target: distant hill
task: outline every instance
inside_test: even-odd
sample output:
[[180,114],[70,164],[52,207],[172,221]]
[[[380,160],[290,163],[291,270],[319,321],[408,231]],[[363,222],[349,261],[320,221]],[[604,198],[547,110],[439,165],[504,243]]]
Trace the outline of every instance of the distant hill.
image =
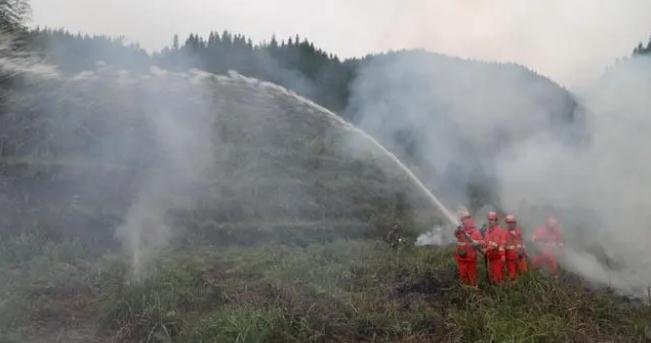
[[475,208],[487,205],[499,206],[500,202],[495,194],[499,187],[494,170],[501,159],[507,158],[512,148],[538,136],[549,135],[562,144],[575,144],[585,139],[583,110],[571,94],[554,82],[520,65],[467,60],[421,51],[404,51],[368,57],[358,68],[357,75],[350,88],[351,97],[344,115],[411,163],[428,183],[451,202],[469,203]]
[[[122,40],[101,36],[91,37],[37,28],[30,33],[35,48],[44,59],[59,66],[64,73],[71,74],[94,69],[98,62],[133,72],[147,72],[148,65],[157,65],[173,71],[183,71],[194,68],[222,74],[232,69],[245,75],[281,85],[331,110],[347,120],[366,129],[418,169],[431,187],[435,188],[453,202],[466,202],[469,198],[478,203],[492,203],[498,205],[499,199],[492,195],[490,161],[524,137],[553,132],[562,140],[578,140],[575,124],[580,124],[582,115],[579,107],[571,94],[554,82],[519,65],[466,60],[420,51],[404,51],[342,61],[303,38],[293,37],[283,40],[272,37],[270,41],[257,45],[241,34],[213,32],[206,38],[193,34],[183,40],[175,36],[171,45],[150,56],[136,45],[125,45]],[[495,129],[493,137],[483,137],[488,126]],[[452,155],[465,156],[464,160],[452,159]],[[429,149],[435,145],[441,148],[437,151]]]

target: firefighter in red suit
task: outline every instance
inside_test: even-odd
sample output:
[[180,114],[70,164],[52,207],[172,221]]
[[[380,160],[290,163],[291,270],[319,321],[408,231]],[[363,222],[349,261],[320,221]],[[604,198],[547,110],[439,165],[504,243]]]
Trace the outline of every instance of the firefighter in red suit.
[[539,268],[544,268],[550,272],[554,277],[558,279],[560,275],[558,267],[558,257],[562,252],[564,245],[564,241],[558,225],[557,220],[553,217],[547,218],[547,220],[545,225],[535,230],[533,237],[533,241],[537,248],[538,252],[533,261],[534,267]]
[[465,212],[460,215],[462,224],[455,230],[456,245],[455,259],[458,265],[460,281],[464,284],[473,287],[478,287],[477,264],[477,251],[484,244],[480,233],[476,228],[474,221],[468,213]]
[[517,226],[517,222],[514,215],[507,215],[505,221],[507,225],[505,249],[506,251],[506,265],[510,280],[514,283],[517,279],[518,275],[527,271],[527,264],[525,248],[521,229]]
[[506,244],[506,233],[498,224],[498,217],[496,212],[488,212],[488,227],[485,233],[484,238],[485,248],[489,266],[489,275],[490,281],[494,284],[501,284],[504,279],[504,267],[506,260],[505,246]]

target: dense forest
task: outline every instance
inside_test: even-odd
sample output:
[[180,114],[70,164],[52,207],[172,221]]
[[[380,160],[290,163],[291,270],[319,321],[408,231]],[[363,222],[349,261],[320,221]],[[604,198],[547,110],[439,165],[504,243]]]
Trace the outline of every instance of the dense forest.
[[348,88],[360,60],[354,59],[340,61],[337,57],[318,48],[311,42],[298,36],[279,41],[273,36],[269,42],[256,44],[242,34],[234,34],[228,31],[210,33],[206,39],[194,33],[181,42],[178,36],[174,36],[171,46],[163,48],[161,51],[150,54],[136,44],[126,44],[123,39],[103,36],[75,35],[63,30],[54,30],[37,28],[29,32],[30,40],[40,55],[45,61],[59,66],[62,72],[73,73],[94,69],[98,61],[128,70],[141,71],[153,65],[176,71],[196,68],[215,73],[223,74],[230,70],[236,70],[242,74],[282,85],[299,93],[334,111],[340,112],[347,106]]

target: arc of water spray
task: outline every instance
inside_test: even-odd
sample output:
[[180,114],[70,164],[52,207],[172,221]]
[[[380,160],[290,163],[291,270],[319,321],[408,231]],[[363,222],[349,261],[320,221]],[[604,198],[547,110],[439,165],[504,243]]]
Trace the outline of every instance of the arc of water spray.
[[460,224],[456,216],[451,211],[447,209],[439,199],[424,185],[420,179],[391,152],[379,143],[379,142],[362,130],[346,122],[343,123],[348,124],[348,128],[363,136],[364,138],[368,140],[388,156],[406,173],[411,180],[413,182],[424,192],[435,207],[445,216],[449,223],[456,227]]
[[301,97],[291,91],[290,93],[301,101],[309,103],[310,105],[318,108],[329,116],[333,120],[340,124],[346,129],[354,132],[362,136],[374,146],[379,149],[393,161],[409,178],[416,185],[424,192],[435,208],[439,210],[454,227],[456,227],[460,224],[458,218],[449,210],[442,203],[423,183],[407,166],[398,159],[396,155],[391,152],[370,135],[361,129],[348,122],[329,110],[311,101]]

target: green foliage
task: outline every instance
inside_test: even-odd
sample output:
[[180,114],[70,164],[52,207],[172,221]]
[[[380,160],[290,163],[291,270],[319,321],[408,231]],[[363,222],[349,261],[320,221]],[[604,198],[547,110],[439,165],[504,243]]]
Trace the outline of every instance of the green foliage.
[[40,253],[40,247],[45,243],[44,240],[39,238],[33,234],[21,234],[23,235],[5,237],[4,239],[0,239],[0,265],[15,264],[19,264],[23,262],[28,261]]
[[131,275],[124,261],[114,259],[108,262],[107,268],[98,281],[100,299],[99,304],[100,318],[107,328],[115,332],[114,338],[120,341],[135,339],[139,341],[152,342],[176,337],[190,314],[215,305],[222,301],[219,290],[207,282],[202,276],[207,267],[200,258],[182,257],[178,259],[167,259],[160,262],[150,276]]
[[187,342],[261,342],[302,342],[291,335],[295,330],[290,319],[285,317],[284,311],[279,307],[262,308],[250,306],[225,306],[214,313],[202,317],[193,325],[187,328],[177,340]]
[[518,284],[507,288],[489,288],[484,296],[472,296],[464,298],[465,294],[457,294],[460,306],[450,312],[450,327],[466,341],[497,342],[575,342],[610,341],[624,342],[636,340],[639,334],[630,321],[648,319],[648,314],[640,303],[635,308],[624,304],[628,301],[608,295],[605,291],[591,289],[579,282],[568,279],[557,281],[541,277],[535,272],[521,279]]
[[[452,251],[446,248],[420,248],[405,246],[395,251],[383,242],[371,240],[338,240],[329,243],[293,246],[272,243],[265,246],[218,248],[197,245],[192,249],[169,251],[144,275],[133,275],[125,259],[111,255],[85,260],[79,243],[65,242],[54,244],[37,254],[13,259],[23,267],[18,272],[8,264],[3,264],[2,300],[0,304],[0,339],[24,342],[54,335],[51,328],[58,327],[57,337],[68,337],[69,341],[186,342],[351,342],[363,341],[386,342],[590,342],[596,341],[633,342],[641,339],[651,314],[647,306],[600,289],[596,290],[569,276],[558,282],[532,273],[511,287],[484,287],[479,291],[463,288],[457,283]],[[20,251],[31,244],[29,237],[7,243],[4,251]]]

